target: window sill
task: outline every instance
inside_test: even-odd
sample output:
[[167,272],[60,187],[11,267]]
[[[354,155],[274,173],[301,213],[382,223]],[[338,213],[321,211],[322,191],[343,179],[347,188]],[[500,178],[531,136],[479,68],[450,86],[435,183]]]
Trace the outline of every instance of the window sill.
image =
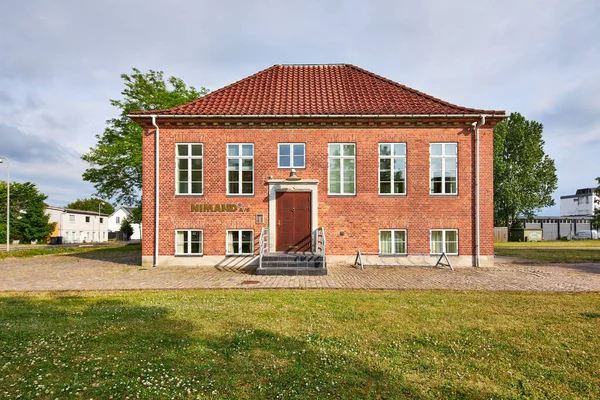
[[175,198],[182,197],[180,198],[193,197],[200,197],[200,198],[204,197],[204,194],[175,194],[174,196]]
[[354,194],[328,194],[328,197],[333,198],[344,198],[355,197],[358,195]]
[[402,194],[393,194],[379,193],[378,196],[381,197],[407,197],[407,195],[406,193]]
[[[430,256],[433,256],[438,257],[442,255],[442,253],[430,253]],[[460,254],[456,253],[451,253],[453,254],[446,253],[446,256],[457,256]]]
[[379,253],[379,256],[382,257],[406,257],[409,255],[406,253]]
[[255,194],[226,194],[226,198],[251,198],[255,197]]
[[238,254],[226,253],[225,256],[228,257],[253,257],[256,255],[252,254],[241,254],[243,253]]
[[203,257],[203,253],[199,254],[174,254],[175,257]]
[[456,198],[459,197],[458,194],[438,194],[430,193],[430,196],[433,197],[452,197]]
[[293,169],[300,170],[306,170],[306,166],[302,167],[293,167],[295,166],[286,167],[278,166],[278,169],[283,170],[289,170]]

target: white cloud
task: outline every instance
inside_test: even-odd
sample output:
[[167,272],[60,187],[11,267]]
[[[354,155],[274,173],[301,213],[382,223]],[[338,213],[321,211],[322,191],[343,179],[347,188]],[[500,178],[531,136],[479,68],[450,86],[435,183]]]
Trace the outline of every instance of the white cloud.
[[[116,114],[107,99],[118,97],[123,85],[118,75],[136,68],[162,70],[193,85],[216,89],[276,63],[310,63],[349,62],[454,103],[472,107],[517,111],[544,124],[547,153],[557,161],[560,180],[556,198],[578,188],[594,185],[593,178],[600,175],[597,161],[600,118],[598,98],[600,77],[600,3],[594,0],[561,1],[420,1],[307,1],[303,2],[251,1],[122,1],[84,2],[61,0],[49,1],[11,2],[0,14],[0,123],[66,149],[62,164],[70,164],[70,171],[49,175],[43,170],[48,161],[28,161],[27,177],[48,188],[55,203],[90,195],[94,190],[79,178],[85,167],[78,157],[95,142],[94,135],[103,131],[105,120]],[[0,155],[7,144],[1,136]]]

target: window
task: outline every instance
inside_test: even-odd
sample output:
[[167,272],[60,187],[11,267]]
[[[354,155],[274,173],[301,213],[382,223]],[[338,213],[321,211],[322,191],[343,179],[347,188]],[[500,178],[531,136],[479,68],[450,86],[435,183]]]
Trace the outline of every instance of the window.
[[432,230],[430,240],[430,250],[431,254],[441,254],[444,252],[448,255],[458,255],[458,230]]
[[90,217],[88,216],[85,217],[85,222],[88,223],[90,222]]
[[379,143],[379,194],[406,194],[406,143]]
[[254,144],[227,144],[227,194],[240,195],[248,194],[253,195],[254,155]]
[[432,143],[430,146],[430,194],[457,194],[457,143]]
[[120,217],[116,216],[118,217],[115,217],[115,220],[118,225],[120,222]]
[[191,254],[196,255],[203,255],[203,230],[176,230],[176,255],[187,255]]
[[355,160],[355,144],[341,143],[330,143],[328,148],[329,154],[329,194],[336,195],[353,195],[356,193],[355,188],[356,175]]
[[100,223],[103,223],[103,219],[102,216],[100,219]]
[[74,223],[75,221],[75,215],[69,215],[69,222]]
[[227,254],[243,254],[254,255],[254,234],[253,230],[227,230]]
[[280,143],[278,146],[278,168],[305,168],[305,143]]
[[380,254],[407,254],[406,235],[406,230],[379,230],[379,250]]
[[178,144],[176,146],[177,150],[176,159],[176,194],[203,194],[203,144]]

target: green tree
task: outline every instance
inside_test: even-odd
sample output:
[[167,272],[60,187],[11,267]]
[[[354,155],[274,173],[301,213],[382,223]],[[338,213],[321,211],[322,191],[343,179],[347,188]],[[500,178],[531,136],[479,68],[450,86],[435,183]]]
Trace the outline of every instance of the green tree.
[[133,234],[133,228],[128,218],[124,218],[121,223],[120,227],[120,231],[125,234],[128,240]]
[[528,121],[520,113],[512,113],[508,119],[497,124],[494,129],[494,221],[496,226],[506,226],[510,228],[517,224],[519,216],[532,216],[536,210],[556,204],[551,195],[557,189],[557,178],[554,160],[546,155],[543,147],[545,143],[542,137],[543,125],[535,121]]
[[[10,193],[10,232],[11,240],[19,240],[24,243],[28,243],[33,240],[38,240],[48,236],[54,231],[54,224],[49,223],[49,215],[46,214],[46,206],[45,201],[48,197],[40,192],[34,184],[30,182],[21,183],[17,182],[11,182]],[[0,241],[6,244],[6,210],[3,206],[0,212]],[[7,185],[5,181],[0,181],[0,204],[6,204],[7,190]]]
[[114,206],[111,204],[103,200],[95,198],[85,198],[83,199],[79,199],[67,205],[66,208],[78,210],[98,212],[100,205],[100,212],[106,214],[112,214],[114,211]]
[[[599,229],[600,227],[600,200],[596,200],[597,206],[599,206],[595,209],[594,213],[594,217],[592,220],[592,225],[595,229]],[[596,195],[600,198],[600,177],[597,177],[596,180],[598,184],[598,186],[595,190]]]
[[165,81],[162,71],[155,71],[151,70],[147,73],[142,73],[137,69],[133,68],[133,74],[122,74],[121,77],[124,81],[125,89],[121,92],[122,100],[110,100],[111,105],[119,109],[119,116],[106,121],[107,126],[102,134],[96,135],[98,143],[83,155],[82,159],[88,163],[90,167],[83,173],[83,179],[93,183],[98,195],[103,198],[114,198],[118,203],[128,205],[139,205],[140,200],[142,177],[142,130],[140,126],[129,119],[128,114],[135,110],[145,110],[164,109],[187,103],[209,92],[205,87],[197,90],[192,86],[188,86],[180,79],[172,76]]

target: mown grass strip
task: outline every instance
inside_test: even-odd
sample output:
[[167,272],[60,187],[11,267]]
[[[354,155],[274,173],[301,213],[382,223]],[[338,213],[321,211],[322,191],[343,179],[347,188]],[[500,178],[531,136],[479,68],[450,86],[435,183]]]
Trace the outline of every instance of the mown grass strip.
[[574,248],[580,248],[585,247],[596,248],[600,249],[600,240],[574,240],[570,241],[553,241],[531,242],[497,242],[493,244],[496,249],[503,248]]
[[125,245],[117,246],[113,245],[109,246],[79,247],[67,247],[45,248],[38,248],[22,250],[16,250],[8,252],[0,252],[0,259],[15,257],[16,258],[23,258],[37,256],[60,254],[79,253],[96,253],[111,252],[134,251],[141,251],[141,244],[132,244],[130,245]]
[[565,263],[596,262],[600,262],[600,249],[562,249],[540,248],[495,248],[495,254],[498,256],[503,256],[523,258],[537,260],[546,262]]
[[436,291],[221,291],[153,291],[100,294],[0,294],[0,398],[126,398],[303,399],[336,398],[340,399],[535,398],[600,398],[600,318],[600,293],[570,294],[507,293]]

